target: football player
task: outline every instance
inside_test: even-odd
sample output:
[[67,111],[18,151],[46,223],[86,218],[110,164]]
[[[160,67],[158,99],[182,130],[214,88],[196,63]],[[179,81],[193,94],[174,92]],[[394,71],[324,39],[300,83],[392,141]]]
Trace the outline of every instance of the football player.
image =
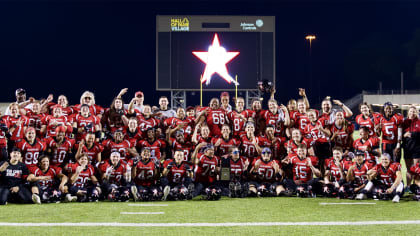
[[117,151],[113,151],[110,156],[108,160],[104,161],[99,165],[99,169],[102,174],[101,182],[101,187],[102,191],[109,201],[119,201],[124,202],[128,201],[130,197],[130,193],[128,184],[131,180],[131,167],[127,164],[120,158],[121,154]]
[[164,168],[161,179],[161,183],[164,188],[163,192],[164,194],[162,200],[167,200],[165,199],[174,200],[182,200],[191,199],[193,195],[193,186],[191,178],[194,176],[190,167],[184,160],[184,150],[179,149],[174,152],[174,160],[172,161]]
[[[159,168],[155,162],[151,160],[151,148],[147,147],[143,147],[141,151],[141,158],[138,163],[134,162],[134,166],[132,170],[132,178],[135,184],[131,186],[131,192],[135,201],[142,200],[140,201],[157,200],[161,200],[163,195],[161,188],[157,184],[157,180],[159,176]],[[136,160],[140,157],[135,157],[134,160]]]

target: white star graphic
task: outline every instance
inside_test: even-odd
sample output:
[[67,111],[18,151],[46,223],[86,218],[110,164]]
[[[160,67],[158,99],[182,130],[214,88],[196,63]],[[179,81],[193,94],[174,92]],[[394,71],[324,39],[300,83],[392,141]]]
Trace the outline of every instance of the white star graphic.
[[240,53],[238,52],[227,52],[225,48],[220,46],[219,38],[217,34],[215,34],[212,45],[210,45],[207,52],[200,52],[196,51],[192,52],[193,54],[206,64],[206,65],[201,81],[202,84],[206,80],[206,85],[210,85],[211,77],[214,73],[217,73],[224,79],[229,83],[233,82],[235,85],[239,85],[228,73],[226,65],[228,63]]

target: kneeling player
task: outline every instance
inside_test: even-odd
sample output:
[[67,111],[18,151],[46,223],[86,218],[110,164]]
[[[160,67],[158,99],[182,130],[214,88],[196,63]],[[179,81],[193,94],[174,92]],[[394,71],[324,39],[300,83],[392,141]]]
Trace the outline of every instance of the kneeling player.
[[254,177],[255,181],[249,182],[249,194],[253,195],[262,196],[278,196],[285,191],[284,187],[280,184],[282,180],[282,171],[279,166],[277,162],[271,158],[271,152],[270,148],[266,147],[262,149],[262,156],[260,160],[256,160],[250,172]]
[[286,163],[290,163],[292,165],[293,173],[293,179],[286,179],[285,182],[288,190],[296,191],[297,196],[302,197],[306,197],[310,196],[315,197],[319,189],[319,178],[313,178],[313,174],[317,177],[321,177],[321,173],[319,169],[315,167],[318,163],[318,158],[314,156],[307,156],[307,147],[303,144],[299,144],[297,151],[297,155],[292,156],[287,159]]
[[[346,178],[347,182],[341,187],[340,192],[340,198],[346,197],[353,200],[356,196],[361,199],[366,198],[366,192],[362,190],[366,187],[368,181],[367,174],[371,164],[367,164],[364,160],[365,152],[360,150],[355,152],[355,162],[348,170]],[[363,193],[363,195],[359,194]]]
[[237,146],[232,146],[229,150],[229,155],[221,158],[221,175],[220,180],[222,188],[222,194],[231,197],[246,197],[248,191],[245,187],[250,186],[245,182],[247,179],[247,171],[249,164],[249,162],[246,157],[240,156],[240,152]]
[[101,187],[104,194],[110,201],[119,201],[124,202],[128,201],[130,197],[128,184],[131,180],[131,167],[122,160],[119,152],[111,152],[110,159],[103,162],[99,165],[99,169],[102,173],[102,183]]
[[371,181],[367,185],[363,190],[370,191],[372,187],[372,182],[374,186],[373,195],[373,199],[378,199],[387,200],[392,198],[393,203],[398,203],[403,193],[404,187],[402,180],[401,167],[400,163],[391,161],[391,156],[387,153],[383,153],[381,157],[381,164],[376,165],[375,167],[368,171],[368,176]]
[[[207,200],[219,200],[221,196],[221,188],[216,184],[218,174],[220,173],[220,158],[214,155],[214,146],[210,144],[200,143],[196,148],[192,156],[192,162],[196,165],[195,170],[195,190],[193,196],[194,197],[202,193]],[[199,149],[203,148],[205,146],[204,153],[198,153]]]
[[131,186],[131,192],[135,201],[142,200],[142,201],[155,200],[161,200],[163,195],[160,187],[156,186],[156,181],[159,174],[158,167],[156,163],[151,159],[151,149],[148,147],[143,147],[141,151],[141,159],[138,163],[134,162],[135,166],[132,170],[132,176],[135,185]]
[[50,158],[47,156],[41,156],[39,159],[39,168],[35,169],[34,174],[37,177],[44,178],[38,181],[36,187],[35,185],[36,191],[39,195],[42,202],[59,202],[63,194],[67,192],[67,188],[65,185],[68,180],[67,176],[62,173],[62,169],[60,167],[50,166]]
[[184,158],[184,150],[179,149],[174,152],[174,161],[170,162],[163,171],[161,179],[161,183],[164,188],[164,195],[162,200],[170,199],[168,200],[183,200],[192,198],[192,190],[193,190],[191,178],[192,176],[192,171],[189,165],[183,162]]
[[[329,158],[330,159],[325,160],[325,167],[326,173],[325,171],[324,181],[323,196],[327,197],[343,197],[343,188],[341,188],[346,182],[347,169],[353,164],[351,158],[347,157],[343,159],[343,151],[341,147],[334,147],[333,150],[333,157]],[[340,195],[341,192],[341,196]]]
[[98,181],[94,174],[94,167],[89,164],[89,159],[87,154],[82,154],[77,161],[77,163],[70,163],[66,165],[66,169],[70,177],[70,181],[69,194],[66,195],[66,201],[75,201],[77,200],[81,202],[98,201],[101,193],[101,189],[97,185]]

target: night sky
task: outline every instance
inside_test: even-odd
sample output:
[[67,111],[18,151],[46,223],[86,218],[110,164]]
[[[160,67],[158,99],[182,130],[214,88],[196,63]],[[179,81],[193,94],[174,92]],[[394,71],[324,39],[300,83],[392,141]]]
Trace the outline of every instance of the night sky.
[[[364,90],[376,90],[381,80],[385,89],[400,89],[400,72],[404,71],[406,89],[420,89],[420,78],[416,76],[415,64],[419,54],[412,53],[415,31],[420,28],[420,3],[391,1],[386,3],[373,1],[266,1],[137,1],[1,1],[0,6],[0,76],[2,83],[1,101],[13,101],[15,88],[24,87],[30,96],[41,98],[53,92],[55,99],[61,94],[67,95],[72,104],[78,103],[83,90],[92,90],[99,105],[107,106],[122,87],[129,87],[129,95],[124,97],[128,101],[136,90],[145,92],[146,103],[156,104],[158,97],[169,93],[155,91],[155,65],[156,15],[274,15],[276,19],[276,64],[277,98],[282,104],[292,97],[296,98],[298,87],[305,87],[312,102],[316,103],[327,95],[344,100]],[[316,34],[317,38],[312,45],[312,84],[309,78],[309,45],[304,36],[309,33]],[[199,94],[189,96],[188,105],[199,104]]]

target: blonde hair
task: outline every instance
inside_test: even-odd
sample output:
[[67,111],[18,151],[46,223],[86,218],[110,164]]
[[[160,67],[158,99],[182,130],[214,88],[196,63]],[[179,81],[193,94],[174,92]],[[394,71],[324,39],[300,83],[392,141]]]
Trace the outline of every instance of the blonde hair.
[[89,91],[85,91],[82,95],[80,99],[80,104],[83,104],[83,101],[85,97],[90,97],[93,105],[94,103],[95,105],[95,98],[93,93]]

